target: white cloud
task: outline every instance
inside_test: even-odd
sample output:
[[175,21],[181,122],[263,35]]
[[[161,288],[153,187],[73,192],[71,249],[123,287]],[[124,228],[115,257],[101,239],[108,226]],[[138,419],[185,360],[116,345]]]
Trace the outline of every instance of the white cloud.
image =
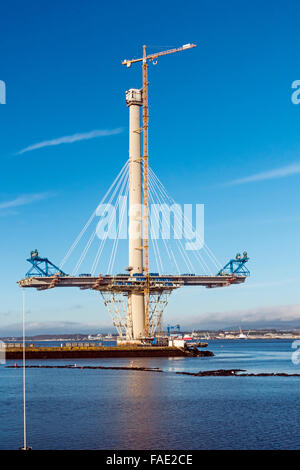
[[246,326],[255,328],[258,327],[283,327],[287,326],[300,328],[300,304],[272,306],[235,311],[219,312],[214,312],[204,313],[198,316],[192,318],[186,319],[186,324],[190,325],[194,328],[200,328],[204,329],[209,328],[220,328]]
[[66,136],[40,142],[29,146],[17,152],[17,156],[27,152],[46,147],[59,145],[62,144],[73,143],[78,141],[87,140],[99,137],[108,136],[118,134],[122,132],[122,128],[115,128],[117,129],[105,130],[95,130],[83,133],[77,133],[72,135]]
[[246,177],[234,180],[230,182],[226,183],[226,185],[237,185],[266,180],[281,178],[300,173],[300,163],[294,163],[296,164],[291,164],[284,167],[279,168],[259,173]]
[[46,199],[50,197],[54,196],[54,193],[46,192],[44,193],[38,193],[22,195],[12,200],[7,201],[0,203],[0,210],[9,209],[21,206],[27,205],[40,200]]

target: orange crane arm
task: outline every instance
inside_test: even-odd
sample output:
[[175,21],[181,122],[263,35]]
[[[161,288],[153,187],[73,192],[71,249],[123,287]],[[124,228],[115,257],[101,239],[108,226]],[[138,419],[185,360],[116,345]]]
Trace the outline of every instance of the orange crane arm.
[[147,55],[144,59],[144,57],[138,59],[124,60],[121,65],[127,65],[125,66],[130,67],[132,63],[134,63],[146,60],[152,60],[164,55],[182,51],[196,47],[196,45],[194,44],[186,44],[182,46],[182,47],[170,49],[165,51],[155,53]]

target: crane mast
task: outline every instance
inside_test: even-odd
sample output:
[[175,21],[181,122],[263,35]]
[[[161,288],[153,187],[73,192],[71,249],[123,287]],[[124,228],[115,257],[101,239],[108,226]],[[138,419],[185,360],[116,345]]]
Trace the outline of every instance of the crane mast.
[[145,322],[145,335],[148,336],[150,332],[149,329],[150,325],[149,318],[150,283],[149,274],[149,201],[148,172],[148,161],[149,157],[148,152],[148,133],[149,119],[148,96],[148,66],[146,58],[146,47],[144,44],[143,49],[143,92],[142,96],[143,100],[143,197],[144,195],[143,204],[144,210],[143,250],[144,259],[143,263],[144,269],[144,273],[146,278],[144,294]]
[[141,58],[123,61],[121,65],[125,65],[129,68],[133,63],[142,62],[142,76],[143,80],[142,95],[142,102],[143,108],[142,119],[143,141],[143,155],[142,159],[143,165],[143,236],[143,269],[145,277],[144,302],[144,310],[145,336],[149,336],[150,330],[149,310],[150,294],[149,259],[149,195],[148,172],[148,162],[149,158],[148,143],[149,114],[148,99],[148,61],[152,61],[154,63],[155,59],[165,55],[171,54],[187,50],[197,46],[194,44],[186,44],[181,47],[167,50],[147,55],[146,46],[143,46],[143,55]]

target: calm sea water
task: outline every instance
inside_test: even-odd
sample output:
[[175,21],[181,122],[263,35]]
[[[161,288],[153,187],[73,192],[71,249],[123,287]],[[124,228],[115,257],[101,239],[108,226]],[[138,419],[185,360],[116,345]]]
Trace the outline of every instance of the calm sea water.
[[[215,358],[149,358],[134,359],[134,366],[160,367],[165,373],[129,371],[69,369],[27,369],[28,427],[28,443],[35,449],[263,449],[298,449],[300,442],[300,377],[195,377],[176,375],[175,371],[194,371],[225,368],[240,368],[252,372],[277,372],[300,373],[300,365],[296,365],[291,361],[292,341],[276,340],[238,340],[234,341],[210,341],[208,349],[215,353]],[[0,449],[16,449],[22,445],[22,369],[8,369],[0,364]],[[75,361],[79,365],[129,366],[133,359],[87,359]],[[73,364],[74,360],[27,361],[32,364]],[[16,361],[8,361],[7,365]]]

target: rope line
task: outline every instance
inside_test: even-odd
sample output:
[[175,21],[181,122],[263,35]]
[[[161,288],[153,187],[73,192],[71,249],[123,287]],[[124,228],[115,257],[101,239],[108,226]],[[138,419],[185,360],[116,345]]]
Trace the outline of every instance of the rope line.
[[[108,225],[108,229],[105,235],[100,244],[95,257],[91,270],[92,275],[94,275],[96,271],[99,261],[101,255],[106,241],[108,237],[108,234],[112,224],[113,220],[114,214],[110,214],[110,217]],[[128,172],[125,172],[122,178],[122,186],[120,192],[122,193],[125,184],[128,179]],[[120,202],[120,197],[117,199],[117,203],[115,208],[116,210],[119,206]],[[96,231],[95,234],[96,236]]]
[[[78,274],[77,273],[79,269],[79,268],[84,260],[89,249],[96,236],[96,230],[94,230],[89,239],[73,271],[72,275]],[[127,161],[121,171],[122,175],[119,179],[119,180],[113,192],[110,197],[109,201],[105,204],[109,206],[112,202],[123,180],[126,175],[126,170],[128,166],[128,161]],[[104,204],[105,199],[103,197],[102,201],[104,202],[98,204],[96,209],[95,211],[95,215],[96,213],[101,204]]]
[[[120,233],[120,226],[121,228],[123,223],[125,212],[126,206],[126,202],[122,205],[120,217],[119,220],[119,226],[117,231],[117,235],[114,241],[113,249],[112,250],[107,272],[108,274],[112,274],[116,256],[118,246]],[[127,197],[129,192],[129,179],[128,177],[123,197],[124,196],[125,196],[127,201]],[[120,202],[119,205],[120,207]]]
[[85,225],[73,243],[61,262],[60,266],[59,264],[60,270],[63,267],[76,247],[93,220],[96,214],[98,208],[106,199],[110,193],[120,177],[125,170],[128,164],[128,160],[126,162],[107,191],[93,212]]
[[[161,190],[165,196],[172,204],[176,204],[175,200],[169,195],[166,189],[163,184],[151,168],[150,167],[150,172],[152,177],[155,179],[157,186],[159,186]],[[208,247],[208,246],[204,243],[203,248],[207,255],[211,260],[212,262],[217,268],[219,270],[221,265],[220,263],[212,252]],[[203,258],[200,254],[199,251],[193,251],[193,255],[197,259],[201,266],[206,268],[203,270],[207,270],[210,274],[213,274],[211,270]],[[185,224],[189,227],[190,230],[194,231],[194,228],[190,221],[184,215],[184,220]]]
[[[170,250],[169,249],[167,245],[166,241],[164,238],[162,239],[169,257],[169,259],[173,260],[175,267],[179,275],[180,273],[179,267],[177,263],[176,258],[170,245]],[[154,188],[152,177],[150,175],[149,182],[149,187],[151,192],[150,196],[152,201],[154,202],[154,199],[152,195],[152,191],[156,196],[158,200],[160,200],[159,199],[156,192]],[[157,220],[159,225],[159,217],[157,208],[154,204],[154,211],[156,214]],[[172,258],[171,257],[170,252],[171,250]]]
[[[189,272],[195,272],[195,270],[192,263],[187,254],[184,248],[180,239],[178,239],[178,241],[177,248],[185,263]],[[160,195],[158,195],[157,191],[154,190],[157,198],[160,204],[164,204],[164,201],[162,192],[158,186],[156,184],[156,188],[158,189]],[[177,213],[177,212],[174,211],[174,215],[177,219],[180,223],[181,221]],[[171,227],[174,231],[174,222],[173,225],[173,227],[171,223]],[[155,180],[152,180],[152,189],[153,187],[153,181]],[[179,272],[179,267],[178,270]],[[170,221],[171,222],[171,218]]]
[[[158,270],[159,274],[163,272],[163,266],[159,249],[158,243],[156,239],[151,237],[151,241],[153,245],[153,249]],[[149,198],[152,203],[154,202],[152,194],[152,188],[151,183],[149,177]],[[154,214],[159,225],[159,220],[157,208],[154,206],[155,207]],[[152,216],[152,211],[151,214]]]

